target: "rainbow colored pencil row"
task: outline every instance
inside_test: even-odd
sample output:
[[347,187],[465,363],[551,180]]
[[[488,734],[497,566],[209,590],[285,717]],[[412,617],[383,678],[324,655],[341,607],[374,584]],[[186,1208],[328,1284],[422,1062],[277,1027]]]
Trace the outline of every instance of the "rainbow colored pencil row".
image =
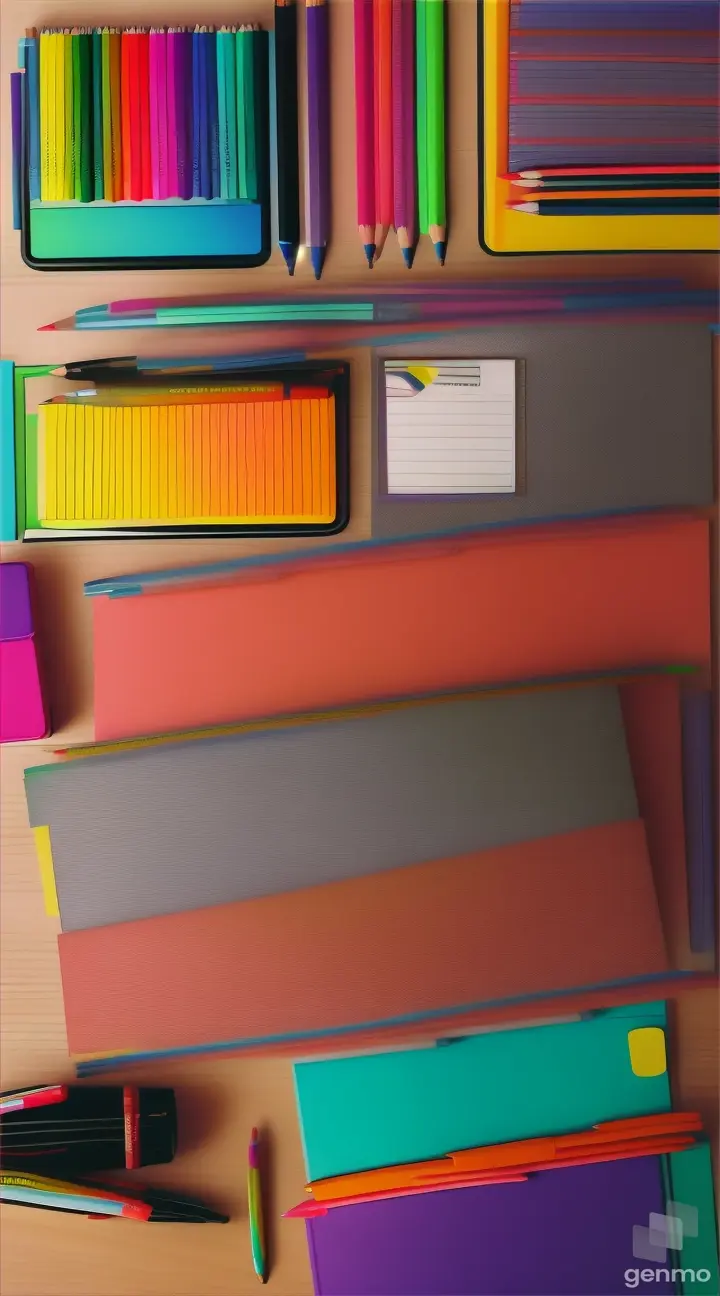
[[[39,103],[30,102],[30,196],[49,202],[65,202],[224,199],[254,201],[258,196],[256,60],[257,26],[210,28],[80,28],[42,31],[25,45],[37,40],[37,83],[29,82],[30,96],[36,83]],[[38,149],[32,147],[33,123],[38,131]]]

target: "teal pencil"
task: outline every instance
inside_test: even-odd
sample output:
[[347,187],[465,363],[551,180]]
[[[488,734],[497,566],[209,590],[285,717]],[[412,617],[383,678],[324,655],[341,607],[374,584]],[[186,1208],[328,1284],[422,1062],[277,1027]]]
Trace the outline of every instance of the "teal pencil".
[[246,101],[246,153],[248,198],[255,202],[258,198],[258,192],[256,120],[256,102],[255,61],[258,44],[257,28],[245,32],[244,50]]
[[100,29],[95,29],[92,33],[91,45],[93,124],[93,192],[95,201],[104,199],[103,123],[102,72],[102,34]]
[[217,33],[217,70],[220,159],[220,197],[227,199],[236,199],[238,195],[237,149],[236,68],[235,52],[236,30],[221,26]]
[[242,27],[236,34],[236,86],[237,132],[238,188],[238,197],[242,200],[249,199],[248,184],[248,159],[247,155],[248,137],[248,91],[246,83],[246,70],[245,51],[249,33]]

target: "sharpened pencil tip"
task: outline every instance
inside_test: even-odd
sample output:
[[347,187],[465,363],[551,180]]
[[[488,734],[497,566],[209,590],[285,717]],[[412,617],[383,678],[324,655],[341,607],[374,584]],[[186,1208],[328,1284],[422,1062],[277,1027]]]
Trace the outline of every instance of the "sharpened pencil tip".
[[311,254],[311,261],[315,279],[320,280],[323,270],[326,254],[326,250],[325,246],[312,246],[310,250]]
[[56,331],[55,324],[51,323],[43,326],[38,326],[37,331]]
[[368,267],[372,269],[376,250],[376,246],[372,243],[368,243],[363,245],[364,252],[368,263]]
[[441,266],[444,266],[446,255],[446,246],[445,242],[436,242],[434,245],[434,249],[438,260]]
[[294,245],[290,243],[280,242],[279,246],[286,264],[290,276],[294,275],[295,266],[298,252],[298,248]]
[[413,264],[414,256],[414,248],[401,248],[403,258],[406,268],[411,269]]

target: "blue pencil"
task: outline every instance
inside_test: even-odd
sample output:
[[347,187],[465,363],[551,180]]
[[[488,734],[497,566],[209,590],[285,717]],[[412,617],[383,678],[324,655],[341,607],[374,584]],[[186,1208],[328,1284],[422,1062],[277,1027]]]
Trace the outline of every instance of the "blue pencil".
[[201,66],[200,39],[200,32],[199,27],[195,27],[192,34],[192,86],[193,90],[192,111],[192,173],[193,177],[192,190],[193,198],[201,197],[201,159],[200,126]]
[[24,73],[18,71],[11,73],[11,127],[12,149],[12,191],[13,229],[21,230],[21,189],[23,168],[22,163],[22,109],[23,81]]
[[215,30],[209,28],[204,31],[206,78],[206,102],[208,115],[210,192],[207,196],[218,199],[221,195],[220,164],[220,147],[218,93],[218,74],[216,36]]
[[28,29],[24,43],[25,49],[26,103],[27,107],[29,195],[31,200],[40,198],[40,131],[39,108],[39,63],[38,40],[34,29]]

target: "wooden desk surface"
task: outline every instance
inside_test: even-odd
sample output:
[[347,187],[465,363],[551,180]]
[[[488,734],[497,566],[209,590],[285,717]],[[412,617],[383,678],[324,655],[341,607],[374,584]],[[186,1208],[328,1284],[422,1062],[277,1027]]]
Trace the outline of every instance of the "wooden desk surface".
[[[244,1191],[246,1145],[251,1124],[266,1124],[274,1147],[274,1216],[300,1198],[304,1177],[289,1063],[248,1059],[169,1065],[130,1073],[134,1081],[177,1086],[182,1147],[174,1165],[143,1173],[150,1180],[195,1193],[229,1212],[231,1225],[197,1230],[94,1223],[9,1206],[1,1211],[0,1290],[3,1296],[238,1296],[258,1290],[250,1262]],[[51,744],[10,747],[1,752],[2,837],[1,970],[2,979],[0,1083],[4,1088],[73,1078],[67,1057],[56,946],[57,924],[45,916],[22,788],[23,767],[44,760]],[[82,583],[108,574],[283,547],[283,542],[148,541],[5,546],[3,557],[33,561],[39,589],[39,629],[47,651],[56,743],[92,738],[91,621]],[[169,274],[41,274],[23,268],[9,213],[9,185],[5,184],[2,229],[2,354],[23,363],[57,363],[114,350],[102,336],[36,334],[36,326],[111,297],[209,291],[305,290],[312,284],[307,263],[289,281],[278,253],[259,271]],[[427,239],[420,250],[411,282],[569,273],[678,275],[695,284],[715,282],[715,258],[700,256],[679,257],[491,259],[477,245],[475,4],[468,0],[450,0],[450,67],[449,154],[451,233],[447,268],[439,270]],[[352,7],[350,0],[333,0],[333,191],[335,226],[324,284],[369,283],[357,237],[354,198]],[[676,1102],[701,1109],[711,1130],[716,1130],[718,1037],[716,996],[709,991],[687,996],[674,1007],[673,1068]],[[10,132],[5,79],[15,63],[16,41],[27,25],[149,21],[142,0],[119,0],[100,11],[86,0],[48,0],[40,7],[28,0],[2,0],[1,157],[9,159]],[[369,358],[353,353],[352,468],[352,521],[345,540],[369,535],[370,429]],[[303,1226],[271,1219],[272,1289],[279,1296],[301,1296],[312,1291]],[[232,349],[233,333],[178,333],[123,335],[123,351],[161,354]],[[189,22],[200,11],[185,0],[156,0],[153,22]],[[407,282],[398,251],[390,241],[372,280]],[[238,12],[223,2],[207,16],[216,21],[237,21]],[[268,4],[242,6],[245,18],[270,19]]]

